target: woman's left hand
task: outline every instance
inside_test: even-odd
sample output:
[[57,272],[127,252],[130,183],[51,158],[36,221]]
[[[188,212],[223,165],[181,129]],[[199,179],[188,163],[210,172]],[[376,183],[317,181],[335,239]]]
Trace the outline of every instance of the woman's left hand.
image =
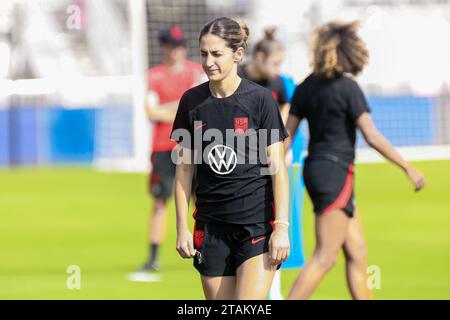
[[290,254],[290,247],[288,230],[288,226],[283,225],[281,224],[277,224],[274,230],[271,235],[269,242],[269,255],[271,262],[273,266],[277,266],[282,263],[286,261]]

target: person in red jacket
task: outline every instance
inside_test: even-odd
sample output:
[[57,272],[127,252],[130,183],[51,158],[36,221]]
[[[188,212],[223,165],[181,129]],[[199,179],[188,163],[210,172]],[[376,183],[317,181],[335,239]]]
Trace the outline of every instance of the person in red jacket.
[[148,118],[154,125],[151,155],[152,170],[149,179],[149,192],[154,199],[151,217],[149,225],[149,256],[141,271],[157,272],[159,268],[158,261],[158,251],[165,239],[167,226],[167,200],[172,196],[175,171],[175,165],[171,160],[171,151],[176,146],[175,142],[170,140],[170,135],[180,98],[190,88],[203,82],[206,78],[200,64],[186,59],[186,41],[183,30],[173,26],[160,31],[159,39],[163,62],[149,69],[148,74],[148,84],[149,98],[145,108]]

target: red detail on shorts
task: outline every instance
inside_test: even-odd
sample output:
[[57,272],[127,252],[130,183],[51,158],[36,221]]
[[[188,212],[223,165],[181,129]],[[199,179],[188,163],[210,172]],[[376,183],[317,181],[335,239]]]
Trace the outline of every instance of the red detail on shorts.
[[248,117],[238,117],[234,119],[234,129],[236,133],[240,134],[244,134],[248,129]]
[[203,242],[204,238],[204,230],[198,230],[196,229],[197,223],[196,221],[194,224],[194,247],[197,251],[200,248]]
[[197,209],[195,209],[193,213],[193,218],[195,219],[197,215]]
[[275,229],[275,225],[274,220],[270,220],[269,223],[271,226],[273,231]]
[[255,245],[265,239],[266,239],[266,236],[262,236],[262,237],[256,239],[252,239],[251,241],[252,245]]
[[278,103],[278,95],[276,91],[272,91],[272,95],[276,102],[277,101]]
[[272,208],[273,216],[273,220],[270,220],[269,222],[270,226],[271,224],[272,230],[275,230],[275,220],[276,216],[275,211],[276,213],[275,207],[275,203],[272,202]]
[[338,209],[342,209],[346,207],[349,200],[353,191],[353,180],[354,166],[353,164],[349,166],[349,167],[345,183],[339,195],[335,201],[329,206],[325,209],[323,210],[323,214],[325,214],[333,210]]
[[159,174],[155,171],[153,171],[151,175],[151,185],[159,184],[160,183],[160,179]]
[[160,176],[157,170],[155,170],[156,155],[155,157],[154,153],[151,157],[152,170],[150,173],[150,177],[148,181],[149,183],[149,187],[150,193],[152,193],[151,191],[153,186],[161,184],[160,183]]
[[274,221],[276,216],[276,212],[275,205],[272,201],[273,215],[273,220],[270,220],[269,223],[271,226],[273,231],[275,229],[275,225]]

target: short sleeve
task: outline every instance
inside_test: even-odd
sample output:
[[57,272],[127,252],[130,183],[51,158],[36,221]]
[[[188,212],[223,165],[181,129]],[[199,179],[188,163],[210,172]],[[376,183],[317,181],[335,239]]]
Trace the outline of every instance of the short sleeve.
[[348,105],[348,113],[353,122],[356,122],[360,115],[365,112],[370,112],[370,109],[368,105],[367,100],[363,92],[359,86],[355,81],[351,80],[351,83],[348,92],[348,99],[347,97]]
[[271,94],[269,90],[264,90],[265,93],[262,100],[261,106],[260,129],[265,129],[267,133],[267,146],[277,142],[282,141],[288,137],[288,134],[283,123],[283,122],[278,105]]
[[188,101],[185,93],[180,100],[175,119],[173,125],[171,135],[171,139],[176,142],[183,147],[193,149],[193,125],[189,113],[189,106],[187,102]]
[[294,92],[291,102],[291,106],[290,111],[289,113],[295,116],[299,119],[302,120],[306,115],[306,96],[305,92],[304,87],[301,83],[300,85],[298,85]]

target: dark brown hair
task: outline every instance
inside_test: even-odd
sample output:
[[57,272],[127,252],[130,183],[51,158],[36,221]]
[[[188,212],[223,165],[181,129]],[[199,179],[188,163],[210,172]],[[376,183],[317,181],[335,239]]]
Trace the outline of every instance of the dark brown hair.
[[345,73],[356,75],[361,72],[368,62],[369,53],[363,40],[356,34],[359,27],[359,22],[355,21],[350,23],[336,22],[331,22],[322,26],[315,30],[314,37],[312,44],[312,48],[313,60],[312,59],[313,72],[317,75],[327,78],[334,78]]
[[200,33],[199,40],[205,35],[210,33],[219,37],[226,41],[228,47],[230,47],[234,53],[239,47],[243,47],[246,51],[249,34],[249,30],[246,24],[242,21],[238,21],[225,17],[221,17],[213,20],[207,23],[202,29]]
[[276,40],[275,37],[276,28],[274,27],[269,27],[265,29],[264,28],[265,37],[261,40],[256,43],[253,51],[253,55],[259,52],[262,52],[266,57],[271,55],[274,51],[281,50],[285,49],[284,48],[280,41]]

